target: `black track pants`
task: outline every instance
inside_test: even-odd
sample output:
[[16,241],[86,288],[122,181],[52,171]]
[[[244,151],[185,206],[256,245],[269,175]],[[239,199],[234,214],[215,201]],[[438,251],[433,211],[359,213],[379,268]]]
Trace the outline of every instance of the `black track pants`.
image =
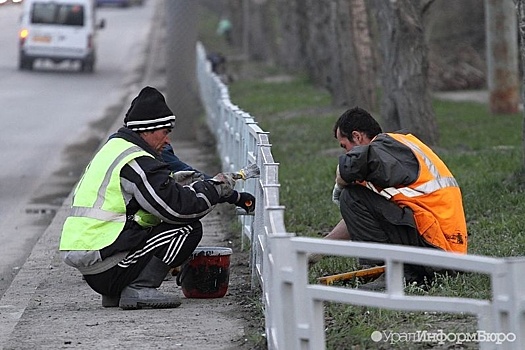
[[118,296],[124,288],[134,281],[154,255],[170,266],[175,267],[180,265],[189,258],[201,240],[202,236],[202,224],[198,222],[186,225],[174,225],[164,223],[150,229],[148,233],[148,238],[131,251],[118,265],[102,273],[93,275],[88,275],[84,276],[86,281],[93,290],[100,294],[111,296]]
[[[381,243],[388,244],[394,244],[427,248],[436,248],[426,242],[417,231],[412,211],[407,207],[402,208],[395,203],[386,199],[380,195],[361,185],[352,185],[345,188],[341,194],[340,201],[340,208],[343,219],[345,222],[352,241]],[[433,270],[421,267],[406,264],[405,275],[409,270],[419,277],[427,276]],[[377,264],[381,262],[373,262]]]

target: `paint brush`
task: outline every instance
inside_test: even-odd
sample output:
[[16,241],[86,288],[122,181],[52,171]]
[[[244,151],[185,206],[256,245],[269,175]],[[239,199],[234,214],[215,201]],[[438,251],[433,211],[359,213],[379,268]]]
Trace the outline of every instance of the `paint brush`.
[[257,164],[251,164],[247,166],[232,174],[233,178],[236,180],[243,179],[241,180],[246,180],[251,178],[255,178],[259,177],[260,174],[260,170]]

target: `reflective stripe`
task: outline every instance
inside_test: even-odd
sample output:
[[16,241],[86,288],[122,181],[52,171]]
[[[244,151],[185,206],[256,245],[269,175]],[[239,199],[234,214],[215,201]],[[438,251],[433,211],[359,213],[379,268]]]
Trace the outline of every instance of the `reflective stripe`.
[[70,210],[70,217],[78,217],[94,219],[100,220],[106,222],[126,222],[126,214],[115,213],[103,210],[98,208],[76,207],[72,207]]
[[172,245],[174,241],[179,242],[178,236],[182,236],[183,238],[181,245],[192,231],[190,224],[182,227],[165,231],[158,234],[148,239],[143,247],[127,256],[126,258],[120,261],[118,265],[123,268],[126,268],[134,264],[142,257],[154,250],[169,243],[168,251],[171,251],[171,254],[167,254],[161,259],[168,264],[173,261],[180,250],[180,248],[173,249]]
[[[175,211],[157,194],[149,182],[146,175],[143,170],[134,159],[127,164],[141,177],[141,178],[145,187],[149,194],[155,201],[156,203],[160,204],[163,208],[168,213],[174,217],[184,219],[192,219],[201,217],[206,214],[213,210],[213,206],[209,205],[209,208],[199,213],[187,214],[182,214]],[[144,207],[145,210],[162,218],[165,220],[169,220],[166,218],[153,207]],[[209,201],[204,194],[198,193],[196,197],[205,198],[208,203],[209,204]],[[142,194],[138,193],[137,192],[137,196]],[[194,191],[191,187],[189,188]]]
[[451,177],[442,177],[438,179],[432,180],[417,187],[413,189],[408,187],[396,188],[392,187],[383,189],[379,194],[383,196],[388,199],[398,194],[402,194],[407,197],[415,197],[432,193],[438,190],[448,187],[459,187],[455,179]]
[[114,170],[122,160],[131,154],[143,151],[139,146],[133,145],[124,151],[117,157],[114,160],[107,170],[103,180],[97,192],[97,198],[93,206],[95,208],[101,208],[104,203],[105,199],[105,194],[109,185],[112,174]]
[[97,198],[92,208],[84,207],[77,207],[73,206],[70,210],[70,216],[75,217],[81,217],[95,219],[108,222],[126,222],[126,214],[111,212],[101,209],[104,203],[105,197],[105,193],[109,185],[113,171],[124,158],[133,153],[143,151],[140,147],[133,145],[117,156],[108,168],[104,176],[104,178],[97,192]]
[[437,168],[430,158],[419,148],[419,146],[404,138],[401,140],[397,140],[402,142],[420,156],[423,160],[430,173],[435,178],[414,188],[408,187],[404,187],[396,188],[392,187],[386,188],[378,192],[372,184],[372,187],[375,192],[388,199],[390,199],[394,196],[400,194],[411,198],[429,194],[447,187],[460,187],[454,177],[442,177]]
[[439,172],[433,162],[427,156],[417,145],[406,139],[403,139],[402,142],[406,144],[409,147],[415,152],[419,154],[423,159],[425,164],[429,170],[432,175],[436,178],[437,178],[441,177]]

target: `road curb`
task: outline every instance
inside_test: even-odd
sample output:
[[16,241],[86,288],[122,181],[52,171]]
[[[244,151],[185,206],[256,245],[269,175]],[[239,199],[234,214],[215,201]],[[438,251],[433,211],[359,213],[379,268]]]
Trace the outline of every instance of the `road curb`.
[[[73,192],[73,189],[63,202],[50,224],[36,243],[27,259],[3,295],[0,300],[0,345],[2,349],[24,313],[37,289],[53,266],[52,262],[57,253],[62,226],[68,215]],[[147,54],[150,42],[154,40],[153,36],[157,34],[152,25],[158,22],[157,18],[161,13],[160,9],[164,1],[157,1],[153,16],[154,18],[147,30],[144,48],[140,50],[145,54],[138,56],[130,70],[131,74],[123,78],[122,85],[122,91],[118,96],[115,103],[109,105],[111,109],[118,105],[121,112],[116,115],[116,120],[101,143],[99,148],[106,140],[122,123],[121,119],[128,108],[127,104],[137,93],[137,88],[152,69],[146,66],[155,62]]]

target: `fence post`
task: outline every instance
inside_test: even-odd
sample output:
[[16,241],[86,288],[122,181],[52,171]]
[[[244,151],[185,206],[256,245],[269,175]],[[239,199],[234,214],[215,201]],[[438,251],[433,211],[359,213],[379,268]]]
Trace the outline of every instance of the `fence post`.
[[263,286],[267,299],[265,323],[269,350],[283,350],[296,349],[295,345],[295,328],[296,322],[295,318],[293,284],[293,272],[290,236],[267,236],[268,248],[269,248],[265,258],[268,265],[264,267],[265,275],[265,282]]
[[[494,328],[491,332],[497,333],[500,341],[505,336],[509,341],[505,341],[497,347],[504,349],[521,349],[525,348],[525,296],[522,289],[523,281],[525,281],[525,258],[520,257],[518,258],[505,258],[505,262],[503,270],[498,278],[492,281],[494,294],[493,299],[494,309],[493,314],[495,323]],[[492,341],[488,341],[491,345],[487,345],[486,348],[494,345]],[[508,337],[515,337],[515,341],[511,341]],[[485,349],[485,344],[480,343]]]

